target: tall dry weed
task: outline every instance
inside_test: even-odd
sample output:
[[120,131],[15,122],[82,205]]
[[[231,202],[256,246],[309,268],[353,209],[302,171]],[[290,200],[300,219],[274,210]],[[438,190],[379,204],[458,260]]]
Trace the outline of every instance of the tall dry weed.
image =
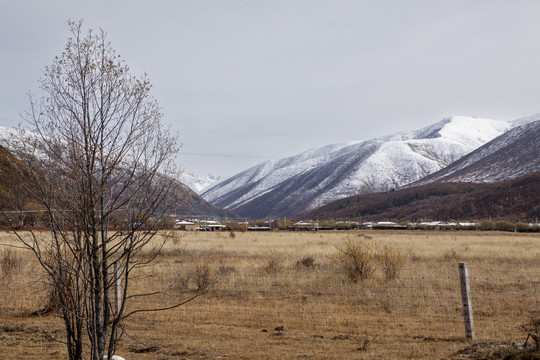
[[372,237],[365,235],[357,235],[347,234],[343,239],[343,243],[335,255],[330,257],[330,262],[338,267],[339,271],[343,273],[351,282],[355,283],[372,277],[376,268],[376,248],[375,243]]
[[5,276],[9,276],[21,272],[24,268],[24,262],[21,256],[17,252],[10,248],[4,248],[0,253],[0,267],[2,271]]
[[214,264],[207,259],[200,258],[196,258],[189,269],[187,273],[187,277],[195,287],[196,292],[204,292],[208,290],[219,281],[219,275],[215,268]]
[[202,291],[208,288],[212,285],[214,281],[214,277],[212,269],[210,265],[206,263],[196,263],[191,270],[191,277],[196,287],[196,291]]
[[274,275],[280,272],[284,268],[283,263],[283,256],[275,251],[267,251],[263,257],[263,264],[261,268],[263,272],[267,274]]
[[343,244],[338,249],[338,253],[330,257],[331,263],[337,266],[340,271],[353,283],[367,279],[372,278],[378,267],[386,280],[393,280],[399,278],[407,257],[404,251],[392,244],[386,244],[382,245],[372,237],[364,234],[358,235],[347,234],[343,239]]
[[376,254],[376,258],[381,270],[383,273],[386,280],[393,280],[399,278],[401,272],[406,261],[406,256],[404,252],[393,244],[385,244],[379,248]]
[[314,257],[312,256],[306,256],[296,262],[296,267],[299,268],[311,269],[316,267],[316,265],[317,265]]

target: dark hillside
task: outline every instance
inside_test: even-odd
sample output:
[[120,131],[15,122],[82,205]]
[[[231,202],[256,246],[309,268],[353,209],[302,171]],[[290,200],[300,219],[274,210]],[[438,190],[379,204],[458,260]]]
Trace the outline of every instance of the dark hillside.
[[[0,146],[0,209],[5,211],[25,209],[26,210],[34,210],[39,209],[39,205],[33,201],[18,171],[13,165],[17,163],[21,165],[20,161],[4,147]],[[215,207],[204,200],[186,186],[177,181],[173,186],[173,190],[171,196],[171,202],[176,205],[171,210],[179,214],[206,215],[213,216],[233,216],[232,212]]]
[[299,217],[326,219],[335,218],[360,218],[364,221],[379,221],[383,220],[404,221],[416,221],[421,219],[448,220],[486,219],[516,221],[533,221],[540,216],[540,171],[511,180],[494,183],[434,183],[382,193],[365,194],[342,199],[303,214]]
[[[17,210],[14,200],[16,197],[18,203],[22,204],[27,209],[35,209],[37,205],[33,203],[26,189],[27,185],[22,180],[18,171],[13,164],[20,163],[9,151],[2,146],[0,146],[0,209],[7,211],[12,210]],[[22,165],[21,168],[25,168]]]
[[175,206],[172,210],[179,215],[202,215],[224,217],[232,217],[236,216],[232,211],[221,209],[209,203],[203,199],[188,187],[180,182],[175,182],[173,193],[172,195]]

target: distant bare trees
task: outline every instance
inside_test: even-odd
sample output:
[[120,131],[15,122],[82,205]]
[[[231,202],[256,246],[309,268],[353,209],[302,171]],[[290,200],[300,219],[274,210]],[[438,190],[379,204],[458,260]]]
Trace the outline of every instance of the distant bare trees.
[[[24,178],[25,188],[44,211],[41,223],[50,231],[46,234],[34,231],[17,233],[20,239],[35,255],[48,276],[53,288],[52,294],[60,306],[67,334],[66,343],[70,360],[82,359],[85,352],[83,338],[88,337],[91,360],[101,360],[104,355],[112,356],[122,335],[122,320],[138,312],[176,307],[189,300],[176,299],[174,303],[155,309],[125,309],[131,297],[129,290],[131,272],[154,259],[138,255],[154,236],[163,222],[172,181],[167,175],[173,168],[173,161],[178,148],[176,139],[161,122],[162,115],[158,104],[150,95],[151,85],[146,77],[136,78],[129,74],[129,68],[110,46],[103,31],[83,34],[82,22],[68,22],[71,34],[64,51],[44,71],[40,84],[45,96],[39,100],[30,99],[30,108],[26,115],[32,130],[14,149],[25,165],[17,165]],[[115,310],[112,302],[113,287],[119,276],[122,280],[121,307]],[[112,231],[110,225],[113,220],[122,226]],[[197,296],[206,289],[201,289],[190,298]]]

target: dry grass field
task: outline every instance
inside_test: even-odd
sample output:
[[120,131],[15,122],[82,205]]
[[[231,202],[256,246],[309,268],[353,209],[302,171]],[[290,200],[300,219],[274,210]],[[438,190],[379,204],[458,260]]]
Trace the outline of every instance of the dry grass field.
[[[370,278],[354,283],[347,278],[330,259],[336,255],[346,232],[302,232],[234,233],[175,232],[159,239],[166,241],[161,253],[151,266],[139,270],[130,283],[132,293],[163,289],[167,290],[153,299],[140,299],[128,305],[130,309],[174,302],[193,289],[215,279],[215,284],[207,294],[179,308],[164,312],[142,313],[131,318],[124,324],[126,331],[117,354],[127,359],[444,359],[459,358],[458,351],[473,346],[465,340],[457,262],[468,262],[476,337],[475,344],[485,349],[490,344],[508,344],[525,341],[526,334],[520,328],[531,312],[538,309],[540,270],[540,235],[495,232],[425,231],[360,231],[352,234],[366,234],[376,245],[392,244],[406,259],[398,279],[386,280],[379,268]],[[54,315],[38,316],[31,314],[43,306],[47,295],[41,271],[29,251],[5,246],[18,244],[13,234],[3,233],[0,238],[0,359],[42,359],[67,359],[63,345],[55,340],[63,336],[61,319]]]

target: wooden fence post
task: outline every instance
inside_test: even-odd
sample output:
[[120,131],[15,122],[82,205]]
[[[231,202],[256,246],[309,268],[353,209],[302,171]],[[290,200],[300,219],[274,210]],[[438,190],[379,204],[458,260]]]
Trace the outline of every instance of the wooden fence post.
[[119,267],[118,262],[114,262],[114,275],[116,280],[115,282],[114,293],[115,307],[116,313],[118,316],[121,307],[121,303],[122,299],[121,296],[122,284],[120,271]]
[[471,301],[469,279],[467,263],[463,262],[459,262],[459,269],[460,283],[462,302],[462,308],[464,320],[466,337],[469,340],[474,340],[475,337],[474,330],[473,318]]

